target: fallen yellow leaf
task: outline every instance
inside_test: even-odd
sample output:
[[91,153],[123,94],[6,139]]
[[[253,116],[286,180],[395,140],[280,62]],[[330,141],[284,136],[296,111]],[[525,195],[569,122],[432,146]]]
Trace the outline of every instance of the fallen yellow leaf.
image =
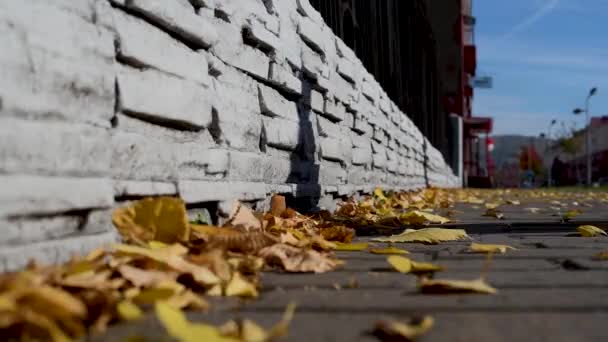
[[418,285],[422,293],[435,293],[439,294],[452,293],[472,293],[495,294],[499,291],[486,283],[484,279],[466,280],[429,279],[423,277]]
[[582,215],[582,211],[578,210],[569,210],[571,211],[567,211],[562,217],[563,220],[567,222],[580,215],[581,213]]
[[216,342],[236,342],[238,340],[222,336],[217,328],[210,325],[202,324],[194,324],[188,321],[186,317],[181,310],[177,309],[167,303],[159,302],[155,304],[155,311],[158,319],[167,331],[170,336],[181,342],[199,342],[203,341]]
[[577,227],[577,231],[584,237],[594,237],[600,235],[608,235],[604,230],[595,226],[589,225],[584,225]]
[[369,244],[365,242],[357,243],[343,243],[337,242],[336,241],[334,250],[339,251],[361,251],[367,249]]
[[396,270],[401,273],[423,274],[427,273],[431,273],[443,270],[443,266],[436,265],[431,263],[419,262],[414,261],[408,258],[396,255],[392,255],[387,257],[387,261]]
[[608,251],[602,251],[604,252],[600,252],[596,254],[595,254],[593,258],[597,260],[608,260]]
[[234,201],[231,214],[230,215],[228,221],[225,225],[234,227],[242,229],[248,232],[251,231],[260,231],[262,228],[262,224],[260,220],[256,217],[251,209],[238,201]]
[[374,197],[381,200],[387,200],[386,196],[385,196],[382,188],[379,187],[374,190]]
[[117,229],[125,239],[140,242],[155,240],[166,243],[172,243],[182,241],[187,241],[189,237],[189,225],[185,205],[181,199],[169,197],[160,197],[158,198],[147,198],[136,202],[129,206],[121,208],[115,210],[112,218],[113,222]]
[[463,229],[427,228],[423,229],[416,230],[408,229],[400,234],[382,238],[376,238],[371,241],[384,242],[393,242],[397,243],[412,242],[417,242],[435,244],[446,241],[455,241],[470,238]]
[[411,211],[401,215],[399,218],[402,223],[413,225],[436,224],[444,224],[450,222],[450,219],[441,216],[417,210],[419,211]]
[[476,243],[472,242],[469,248],[470,253],[471,252],[484,253],[501,253],[503,254],[507,252],[507,250],[513,250],[517,249],[513,247],[508,245],[496,244],[486,244]]
[[133,302],[125,300],[120,302],[116,307],[118,315],[122,320],[129,321],[140,319],[143,315],[142,310],[136,305]]
[[434,319],[430,316],[426,316],[421,319],[404,322],[393,320],[382,320],[377,322],[374,329],[374,335],[378,337],[382,341],[412,341],[418,337],[427,333],[434,325]]
[[231,280],[227,285],[225,291],[225,296],[235,296],[242,297],[255,298],[259,295],[255,285],[250,282],[242,277],[239,272],[235,272]]
[[389,247],[385,248],[375,248],[369,249],[369,252],[373,254],[393,254],[397,255],[402,254],[408,254],[410,253],[406,250],[394,247]]

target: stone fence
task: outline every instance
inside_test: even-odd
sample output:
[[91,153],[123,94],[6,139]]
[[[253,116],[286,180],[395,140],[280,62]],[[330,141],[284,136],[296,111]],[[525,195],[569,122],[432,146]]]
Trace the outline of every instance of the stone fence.
[[438,151],[431,146],[405,113],[400,111],[348,47],[333,34],[307,0],[8,0],[0,2],[0,228],[0,269],[22,268],[31,257],[44,262],[55,262],[117,239],[110,221],[112,209],[123,202],[145,196],[169,195],[182,197],[190,208],[224,209],[228,200],[240,199],[260,208],[271,193],[283,193],[294,202],[330,208],[336,198],[370,192],[376,185],[389,189],[415,189],[428,185],[446,187],[461,185]]

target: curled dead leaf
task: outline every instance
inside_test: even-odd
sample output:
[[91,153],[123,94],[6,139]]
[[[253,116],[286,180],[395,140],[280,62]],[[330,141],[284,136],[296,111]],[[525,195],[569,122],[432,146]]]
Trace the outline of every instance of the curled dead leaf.
[[339,251],[361,251],[367,249],[369,244],[365,242],[360,242],[362,243],[335,243],[335,247],[334,250]]
[[450,222],[450,219],[437,215],[432,214],[427,212],[417,210],[415,211],[411,211],[406,213],[399,216],[400,221],[405,224],[416,225],[418,226],[428,224],[444,224]]
[[593,237],[601,235],[608,236],[608,234],[602,229],[595,226],[589,225],[583,225],[578,227],[577,226],[577,231],[584,237]]
[[469,247],[468,251],[478,253],[499,253],[504,254],[509,250],[514,250],[517,249],[513,247],[508,245],[496,244],[488,244],[474,243],[473,241]]
[[387,258],[387,262],[397,271],[401,273],[424,274],[432,273],[443,270],[443,266],[436,265],[431,263],[419,262],[414,261],[408,258],[396,255],[392,255]]
[[373,254],[390,254],[399,255],[404,254],[408,254],[410,253],[406,250],[394,247],[389,247],[385,248],[375,248],[369,249],[369,252]]
[[422,278],[419,283],[419,287],[422,293],[435,294],[462,293],[496,294],[499,291],[488,284],[483,278],[472,280],[458,280],[436,279],[432,279]]
[[430,316],[425,316],[418,319],[414,319],[408,322],[397,321],[395,320],[381,320],[377,322],[372,333],[382,341],[406,341],[404,342],[416,340],[414,339],[425,334],[434,326],[434,319]]
[[400,234],[388,237],[376,238],[371,241],[384,242],[404,243],[407,242],[416,242],[434,244],[446,241],[454,241],[466,239],[470,239],[470,238],[463,229],[428,228],[418,229],[419,230],[408,229]]
[[277,244],[263,249],[258,254],[265,259],[268,264],[273,265],[279,265],[288,272],[306,272],[323,273],[334,269],[343,263],[338,260],[333,259],[328,256],[313,250],[306,250],[284,244]]

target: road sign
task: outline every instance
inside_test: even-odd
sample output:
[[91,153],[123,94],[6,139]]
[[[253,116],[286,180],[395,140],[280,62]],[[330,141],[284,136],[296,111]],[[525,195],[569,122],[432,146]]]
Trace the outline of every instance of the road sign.
[[489,89],[493,87],[493,81],[492,77],[488,76],[483,76],[481,77],[476,77],[472,79],[472,87],[477,88],[482,88]]

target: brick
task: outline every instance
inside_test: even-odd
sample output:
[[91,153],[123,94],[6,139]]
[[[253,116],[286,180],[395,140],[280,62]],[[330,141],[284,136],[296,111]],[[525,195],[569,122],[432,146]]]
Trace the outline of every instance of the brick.
[[165,182],[139,181],[125,180],[115,180],[113,184],[114,188],[114,197],[134,197],[157,196],[170,196],[177,195],[177,187],[175,183]]
[[236,69],[231,67],[227,67],[224,73],[214,80],[213,85],[215,100],[214,107],[218,114],[218,123],[222,141],[232,148],[247,151],[259,151],[260,140],[262,128],[262,119],[260,106],[259,93],[257,83],[250,77]]
[[317,116],[317,124],[319,135],[322,137],[328,137],[339,138],[343,136],[343,132],[340,126],[332,122],[331,121],[320,116]]
[[378,98],[377,85],[373,82],[375,81],[367,80],[369,81],[364,81],[361,86],[362,94],[366,96],[368,99],[374,103],[378,103]]
[[31,259],[35,260],[44,265],[48,265],[60,263],[68,261],[74,254],[79,255],[84,255],[94,249],[105,246],[109,246],[119,241],[119,237],[115,231],[87,236],[81,236],[52,241],[45,241],[27,245],[4,248],[0,249],[0,267],[5,271],[11,271],[20,269],[26,266]]
[[130,0],[125,2],[126,7],[138,13],[184,40],[201,47],[208,47],[213,45],[218,39],[218,34],[212,24],[197,15],[194,9],[187,0],[172,1],[156,0]]
[[287,67],[283,65],[276,62],[274,62],[270,64],[269,77],[269,81],[278,87],[285,91],[289,92],[293,94],[302,94],[303,88],[302,81],[295,76],[291,70]]
[[324,24],[324,21],[322,17],[310,3],[308,0],[297,0],[297,6],[298,12],[314,21],[315,22],[319,24]]
[[321,151],[321,155],[324,159],[333,161],[344,162],[342,163],[350,162],[352,158],[351,146],[350,142],[347,142],[341,139],[336,138],[332,138],[322,137],[320,140]]
[[101,178],[73,178],[18,175],[0,175],[0,204],[0,218],[38,214],[50,214],[67,211],[98,208],[109,208],[113,203],[113,188],[110,180]]
[[113,133],[111,141],[113,154],[111,162],[111,168],[114,179],[127,180],[166,181],[176,180],[177,176],[177,163],[173,149],[179,148],[177,144],[170,144],[168,142],[133,133],[127,133],[118,131]]
[[[118,39],[118,58],[131,65],[141,67],[152,67],[182,78],[187,79],[205,85],[209,85],[208,64],[205,56],[192,50],[185,45],[174,39],[168,34],[140,19],[115,9],[114,18]],[[171,7],[170,2],[154,0],[148,2],[154,6],[161,2],[165,3]],[[149,1],[135,1],[137,5]],[[196,14],[192,13],[197,19]]]
[[286,182],[295,166],[290,159],[288,151],[284,154],[280,153],[282,151],[274,151],[279,155],[267,155],[258,153],[242,152],[237,152],[233,151],[231,154],[231,161],[229,170],[228,179],[241,181],[262,182],[270,183],[275,182],[281,183]]
[[211,21],[218,31],[222,33],[222,37],[209,51],[226,63],[234,67],[244,71],[250,74],[263,79],[268,79],[269,73],[270,58],[261,51],[250,46],[244,44],[241,29],[237,26],[212,17],[206,19]]
[[298,28],[298,32],[301,38],[306,42],[312,46],[317,52],[322,53],[326,50],[326,42],[327,34],[320,25],[305,17],[301,17],[299,21]]
[[106,145],[109,138],[108,130],[83,124],[68,124],[60,122],[52,122],[30,121],[8,118],[0,118],[0,173],[21,173],[72,176],[107,176],[110,172],[110,166],[111,150]]
[[381,169],[385,169],[387,165],[387,160],[386,153],[380,152],[382,153],[374,153],[372,156],[372,164],[374,168]]
[[193,82],[176,78],[154,70],[141,71],[129,68],[121,68],[118,78],[118,85],[120,97],[119,106],[121,110],[144,120],[180,126],[191,129],[200,129],[208,126],[212,118],[209,90]]
[[339,164],[328,162],[324,162],[319,169],[319,183],[326,185],[335,185],[347,183],[346,182],[348,175],[346,170],[342,168]]
[[318,113],[324,113],[325,107],[325,100],[323,94],[313,89],[312,91],[311,89],[310,100],[310,105],[313,110]]
[[[52,118],[72,122],[89,123],[109,128],[114,109],[114,75],[113,71],[114,55],[113,37],[110,32],[89,22],[75,12],[69,11],[42,0],[31,1],[0,5],[0,36],[2,75],[0,79],[0,98],[2,102],[0,113],[4,116],[37,119]],[[27,33],[27,39],[22,35]]]
[[237,199],[246,200],[263,199],[266,195],[266,187],[264,183],[232,182],[190,181],[181,180],[177,183],[180,196],[186,203],[198,203],[214,201]]
[[195,143],[184,143],[174,147],[176,155],[177,165],[177,177],[180,179],[188,179],[193,180],[213,178],[214,179],[220,179],[225,177],[230,164],[230,155],[229,151],[222,149],[210,149],[202,147]]
[[323,115],[334,121],[342,121],[345,119],[346,111],[344,106],[340,102],[333,99],[327,99],[325,103],[325,110]]
[[281,43],[278,37],[273,33],[266,29],[265,25],[256,19],[248,19],[245,23],[243,27],[246,31],[248,38],[254,41],[259,44],[263,48],[273,52],[279,50],[281,47]]
[[355,81],[354,70],[355,66],[354,65],[350,60],[343,58],[342,58],[338,60],[337,69],[338,73],[348,81],[352,83],[356,82]]
[[352,153],[352,163],[355,165],[367,165],[371,164],[372,160],[372,153],[371,148],[353,148]]
[[300,127],[299,123],[278,118],[272,119],[263,119],[266,136],[266,141],[268,145],[279,149],[283,149],[293,151],[298,145],[300,133]]
[[262,114],[273,117],[278,117],[294,121],[299,121],[297,104],[284,98],[279,92],[269,87],[259,84],[259,95]]
[[85,236],[107,232],[113,229],[111,220],[112,214],[110,210],[96,210],[89,212],[46,217],[24,217],[7,220],[0,219],[0,226],[3,227],[3,236],[0,240],[0,244],[4,249],[8,246],[13,246],[34,243],[44,241],[61,239],[75,235]]
[[325,78],[329,78],[329,69],[328,65],[324,62],[321,56],[310,48],[305,45],[302,48],[302,66],[307,75],[316,80],[319,77]]

